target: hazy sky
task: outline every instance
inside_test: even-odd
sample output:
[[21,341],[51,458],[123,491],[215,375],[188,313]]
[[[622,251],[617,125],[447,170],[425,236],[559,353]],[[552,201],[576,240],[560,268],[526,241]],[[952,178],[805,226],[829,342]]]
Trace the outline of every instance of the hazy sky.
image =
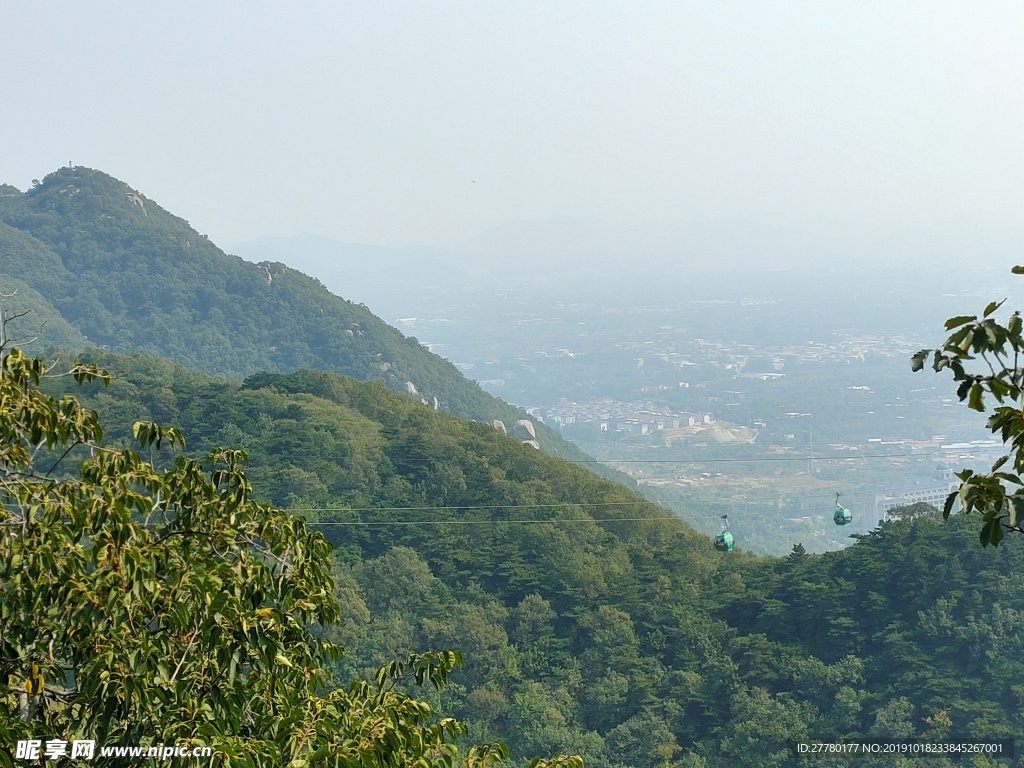
[[987,232],[1010,238],[1024,234],[1024,4],[1017,2],[690,2],[563,1],[465,2],[139,2],[3,0],[0,14],[0,179],[22,188],[67,162],[102,169],[128,182],[224,245],[264,235],[310,232],[349,241],[379,244],[450,244],[507,220],[581,215],[616,222],[690,222],[731,216],[813,230]]

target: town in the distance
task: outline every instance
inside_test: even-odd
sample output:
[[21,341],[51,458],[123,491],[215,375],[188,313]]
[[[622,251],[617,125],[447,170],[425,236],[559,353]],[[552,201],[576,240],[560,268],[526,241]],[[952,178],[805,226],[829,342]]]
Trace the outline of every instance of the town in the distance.
[[[640,274],[607,280],[599,274],[559,267],[554,254],[546,271],[532,263],[499,279],[440,268],[429,274],[412,271],[375,284],[341,269],[345,248],[321,244],[318,257],[301,264],[332,288],[360,291],[385,319],[455,365],[492,394],[517,405],[632,481],[645,495],[673,510],[683,510],[693,526],[713,534],[724,514],[744,546],[758,553],[785,554],[800,542],[811,552],[843,547],[889,518],[891,509],[921,501],[940,507],[957,483],[954,470],[986,468],[1004,449],[984,428],[984,420],[960,405],[949,383],[929,371],[911,375],[910,358],[918,350],[938,344],[945,317],[980,310],[988,297],[1019,294],[1006,269],[977,272],[970,284],[952,267],[805,264],[760,273],[729,266],[692,272],[667,266],[662,281]],[[248,258],[290,251],[287,241],[245,243],[236,250]],[[831,521],[837,495],[854,514],[853,524],[837,528]]]

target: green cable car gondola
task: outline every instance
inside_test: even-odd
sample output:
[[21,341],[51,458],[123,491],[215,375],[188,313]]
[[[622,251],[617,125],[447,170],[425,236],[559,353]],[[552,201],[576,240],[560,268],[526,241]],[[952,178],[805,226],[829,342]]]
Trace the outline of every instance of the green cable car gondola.
[[837,491],[836,496],[836,508],[833,517],[835,525],[844,526],[850,524],[852,521],[853,516],[850,510],[841,506],[839,503],[839,498],[840,494]]
[[720,521],[721,528],[719,534],[717,534],[714,540],[714,545],[716,550],[725,552],[732,551],[734,547],[734,542],[732,534],[728,531],[729,525],[728,514],[720,516]]

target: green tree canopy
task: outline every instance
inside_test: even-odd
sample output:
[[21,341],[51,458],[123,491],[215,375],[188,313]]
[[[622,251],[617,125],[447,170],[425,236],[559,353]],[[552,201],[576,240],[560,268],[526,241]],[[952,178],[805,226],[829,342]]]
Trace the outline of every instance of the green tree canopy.
[[[454,740],[467,731],[459,721],[436,717],[427,703],[403,692],[403,683],[441,687],[461,658],[453,651],[412,654],[381,669],[373,680],[335,688],[326,670],[342,649],[320,637],[314,627],[337,622],[329,544],[300,520],[252,501],[243,468],[244,451],[212,450],[204,463],[180,455],[165,469],[129,450],[104,447],[99,418],[69,395],[57,400],[38,391],[44,365],[14,349],[5,354],[0,376],[0,731],[10,738],[94,739],[105,745],[180,743],[213,746],[216,765],[269,766],[486,766],[508,755],[502,744],[460,749]],[[133,432],[144,450],[183,442],[177,429],[139,421]],[[70,372],[79,381],[110,378],[99,369],[76,365]],[[72,477],[55,474],[73,453],[85,459]],[[553,765],[580,766],[578,759],[558,758]]]
[[[989,473],[977,473],[968,468],[956,474],[962,482],[957,492],[949,494],[942,514],[947,518],[958,501],[964,513],[977,512],[982,515],[983,524],[980,534],[981,544],[997,546],[1007,531],[1024,532],[1024,486],[1021,479],[1024,463],[1024,364],[1021,357],[1024,352],[1024,323],[1019,310],[1012,313],[1004,325],[993,317],[1005,300],[989,302],[981,315],[964,315],[948,318],[944,328],[951,332],[940,348],[921,350],[913,356],[911,363],[914,371],[922,370],[930,356],[934,372],[949,371],[957,385],[957,395],[972,411],[987,412],[986,394],[997,402],[986,424],[991,432],[999,435],[1010,450],[993,464]],[[1013,274],[1024,274],[1024,266],[1014,266]]]

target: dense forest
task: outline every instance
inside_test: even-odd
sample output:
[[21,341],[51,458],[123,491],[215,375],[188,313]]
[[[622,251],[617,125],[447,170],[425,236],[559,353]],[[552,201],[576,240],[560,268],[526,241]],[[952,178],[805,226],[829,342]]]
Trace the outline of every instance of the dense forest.
[[[466,660],[442,692],[427,693],[434,710],[466,721],[472,743],[506,740],[516,766],[535,755],[580,754],[591,768],[674,768],[811,765],[816,759],[794,755],[793,742],[855,737],[992,740],[1012,737],[1022,726],[1024,668],[1013,650],[1024,628],[1021,545],[1013,536],[995,550],[982,550],[970,518],[941,519],[934,509],[915,507],[841,551],[812,556],[799,546],[784,558],[753,557],[742,548],[723,554],[676,515],[586,468],[583,455],[541,427],[541,452],[494,429],[489,420],[521,418],[521,412],[485,394],[454,368],[359,307],[332,295],[314,280],[278,264],[251,264],[226,255],[182,221],[118,180],[88,169],[67,167],[27,192],[0,188],[0,287],[6,310],[32,309],[12,335],[31,335],[43,320],[42,344],[76,350],[89,343],[83,359],[113,373],[109,387],[62,378],[45,383],[54,396],[73,392],[101,417],[110,449],[132,445],[132,424],[140,420],[179,425],[192,457],[219,446],[246,450],[254,496],[304,520],[329,542],[340,620],[320,629],[347,649],[334,668],[337,680],[368,679],[376,668],[415,650],[455,648]],[[1023,765],[979,756],[934,758],[931,765]],[[149,446],[156,465],[169,466],[176,448]],[[68,469],[88,454],[78,449],[54,465]]]
[[248,450],[255,493],[308,519],[334,545],[336,586],[343,619],[331,632],[348,649],[338,668],[341,678],[357,677],[412,649],[457,647],[467,660],[437,705],[469,722],[474,740],[506,739],[518,760],[536,754],[578,753],[597,768],[802,764],[792,753],[791,742],[846,737],[1007,739],[1019,728],[1023,670],[1009,646],[1024,628],[1019,586],[1023,555],[1013,540],[994,551],[978,548],[976,531],[956,516],[945,524],[931,507],[913,508],[843,551],[811,556],[798,547],[784,559],[715,552],[710,541],[635,494],[576,465],[534,451],[484,425],[437,412],[380,384],[317,371],[254,375],[242,383],[206,376],[157,358],[94,353],[89,359],[117,373],[109,390],[91,384],[79,394],[105,418],[110,441],[125,440],[133,418],[177,422],[197,455],[224,442]]

